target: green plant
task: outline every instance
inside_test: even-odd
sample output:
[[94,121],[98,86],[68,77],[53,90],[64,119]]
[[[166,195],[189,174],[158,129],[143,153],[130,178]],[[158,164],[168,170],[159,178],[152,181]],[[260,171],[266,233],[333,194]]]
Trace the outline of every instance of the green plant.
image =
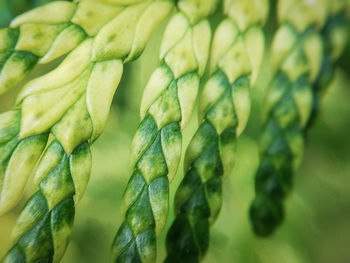
[[[250,210],[251,221],[255,232],[259,235],[264,236],[270,235],[282,221],[284,217],[284,211],[283,204],[284,200],[291,190],[293,182],[293,174],[301,161],[306,133],[312,120],[316,115],[321,93],[329,84],[333,77],[334,63],[339,56],[346,43],[347,33],[345,18],[345,1],[338,1],[330,2],[328,6],[321,1],[316,5],[311,5],[306,2],[301,2],[292,6],[288,1],[281,1],[278,12],[281,26],[276,33],[272,46],[271,62],[275,73],[270,85],[265,104],[265,114],[264,129],[261,136],[261,162],[255,178],[255,189],[256,195]],[[296,19],[296,13],[300,15]]]
[[[74,49],[84,38],[85,34],[82,28],[86,27],[86,21],[78,19],[81,17],[79,10],[84,8],[76,8],[76,4],[61,1],[63,2],[54,2],[20,16],[11,22],[11,27],[0,30],[1,45],[0,49],[1,53],[0,63],[1,67],[0,78],[1,82],[0,94],[4,93],[22,80],[35,65],[38,61],[41,63],[46,63]],[[86,10],[81,11],[86,13]]]
[[[16,26],[30,24],[32,29],[22,45],[17,40],[16,47],[27,52],[33,48],[52,48],[49,53],[50,60],[69,51],[74,49],[57,68],[43,76],[33,80],[26,85],[19,95],[16,104],[17,111],[3,114],[1,124],[4,139],[1,144],[7,154],[1,155],[2,167],[2,187],[0,203],[1,213],[5,213],[16,204],[33,167],[45,147],[49,132],[56,138],[43,155],[34,173],[40,189],[27,203],[17,222],[13,238],[13,246],[4,258],[4,262],[25,261],[31,262],[41,259],[57,262],[62,256],[69,238],[74,216],[74,202],[84,192],[89,174],[91,163],[89,146],[101,133],[105,124],[113,94],[120,80],[124,63],[136,58],[142,51],[149,36],[157,24],[161,23],[173,6],[168,1],[148,1],[130,6],[117,4],[116,6],[87,1],[82,1],[77,3],[55,2],[29,12],[15,19],[11,24]],[[71,20],[74,25],[65,25],[91,34],[85,34],[85,40],[75,48],[77,43],[75,35],[81,40],[81,34],[68,34],[58,40],[66,43],[52,43],[46,45],[44,40],[37,39],[37,33],[43,23],[66,23]],[[7,74],[6,67],[12,61],[6,61],[1,73],[5,78],[3,85],[5,91],[15,83],[11,74]],[[4,52],[12,52],[14,44],[8,45],[5,40]],[[22,169],[13,169],[13,163],[24,162]],[[115,32],[114,27],[128,28],[128,30]],[[20,65],[11,65],[10,72],[21,67]],[[31,39],[41,42],[41,46],[31,43]],[[15,73],[16,81],[25,75]],[[22,58],[19,63],[25,62],[27,58]],[[58,8],[59,14],[52,15]],[[136,34],[130,36],[130,31]],[[8,39],[9,33],[4,38]]]
[[263,57],[264,45],[264,36],[262,28],[268,14],[269,6],[268,1],[252,1],[224,1],[224,12],[227,17],[218,27],[214,36],[211,53],[211,75],[202,92],[199,103],[199,118],[201,123],[190,143],[187,150],[185,160],[185,176],[176,192],[175,201],[175,211],[176,217],[168,233],[167,240],[167,255],[166,262],[178,262],[185,258],[192,262],[198,262],[205,256],[209,242],[209,228],[215,221],[220,211],[222,203],[222,177],[231,174],[234,162],[236,138],[242,133],[247,122],[250,110],[250,100],[249,91],[250,83],[255,80]]
[[132,262],[154,262],[156,258],[156,237],[162,230],[166,221],[168,210],[168,185],[175,174],[181,157],[182,140],[181,131],[187,123],[191,114],[198,91],[200,78],[203,74],[206,64],[210,41],[210,27],[206,18],[214,11],[217,4],[216,0],[205,0],[194,2],[180,0],[177,3],[179,11],[170,21],[165,31],[160,50],[161,65],[156,69],[146,87],[141,104],[141,116],[142,120],[135,135],[132,146],[131,164],[133,173],[129,181],[123,197],[123,210],[125,214],[125,219],[117,234],[113,246],[113,260],[117,262],[131,261]]
[[[131,176],[123,194],[122,209],[123,220],[112,244],[112,262],[157,262],[157,240],[165,225],[169,210],[169,184],[176,175],[183,149],[183,132],[190,120],[206,70],[210,50],[211,54],[209,76],[199,98],[199,126],[187,149],[185,157],[185,175],[175,195],[175,218],[167,236],[167,262],[201,262],[208,250],[210,226],[216,221],[222,206],[222,179],[230,175],[234,164],[236,141],[248,122],[250,111],[250,87],[256,82],[266,50],[263,27],[270,10],[269,0],[78,0],[73,2],[55,1],[27,12],[15,18],[8,28],[0,29],[0,94],[15,90],[19,83],[25,82],[12,109],[0,115],[0,215],[7,213],[19,203],[29,177],[36,187],[19,216],[14,228],[9,249],[2,262],[60,262],[68,245],[73,227],[76,205],[85,192],[91,172],[92,158],[90,147],[102,133],[106,124],[113,97],[122,77],[124,64],[135,60],[141,55],[152,33],[174,10],[165,30],[160,46],[160,63],[151,76],[143,93],[140,110],[141,119],[131,146]],[[264,105],[264,127],[261,138],[261,163],[255,179],[256,196],[250,211],[253,228],[258,235],[267,236],[282,222],[284,214],[283,203],[292,186],[292,176],[300,162],[306,133],[317,113],[321,95],[332,79],[336,62],[345,46],[348,32],[347,21],[350,2],[343,0],[279,0],[278,5],[279,26],[272,43],[270,58],[273,75]],[[28,81],[28,75],[35,66],[50,62],[58,64],[54,69]],[[216,20],[220,20],[211,43],[211,32]]]

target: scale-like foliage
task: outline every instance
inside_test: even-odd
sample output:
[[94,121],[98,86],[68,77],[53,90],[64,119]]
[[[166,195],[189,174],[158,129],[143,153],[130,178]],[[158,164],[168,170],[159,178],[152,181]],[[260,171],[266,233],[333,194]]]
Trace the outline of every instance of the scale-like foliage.
[[21,113],[21,110],[13,110],[0,115],[0,195],[0,215],[4,213],[16,205],[20,198],[24,188],[27,179],[45,147],[48,139],[48,134],[34,135],[21,140],[19,137]]
[[[55,1],[19,16],[12,21],[10,27],[0,30],[0,94],[5,92],[21,81],[24,77],[37,63],[47,63],[71,51],[84,40],[96,36],[96,42],[92,58],[93,62],[109,59],[121,59],[129,61],[136,58],[141,53],[149,35],[160,20],[167,16],[170,3],[166,1],[141,0],[135,1],[93,1],[83,0],[77,2]],[[116,32],[112,32],[116,27],[125,28]]]
[[217,4],[217,0],[181,0],[177,3],[179,12],[172,17],[165,31],[160,50],[161,65],[154,71],[145,89],[141,104],[141,116],[142,120],[136,132],[132,145],[132,153],[131,157],[132,175],[123,196],[123,212],[125,218],[115,238],[112,250],[113,262],[156,262],[156,237],[162,230],[166,221],[168,210],[169,183],[175,174],[181,157],[182,139],[181,131],[187,123],[191,114],[198,91],[200,79],[206,67],[211,34],[209,23],[206,19],[215,9]]
[[324,50],[321,69],[317,78],[313,85],[313,108],[311,117],[307,128],[309,128],[319,113],[321,99],[326,92],[334,76],[336,68],[337,61],[340,57],[347,43],[349,37],[349,33],[346,9],[346,1],[332,1],[330,4],[328,17],[321,31],[321,35],[323,42]]
[[[219,0],[78,0],[74,1],[55,1],[20,15],[12,21],[9,27],[0,30],[0,95],[19,84],[36,64],[45,64],[65,55],[61,63],[53,70],[26,83],[19,94],[13,109],[0,114],[0,216],[16,206],[31,174],[37,189],[25,205],[14,228],[10,246],[2,262],[58,262],[64,254],[72,231],[76,205],[83,195],[89,180],[92,160],[90,146],[101,134],[106,123],[113,96],[121,79],[124,64],[139,57],[153,31],[169,14],[175,5],[177,10],[165,29],[160,49],[160,64],[153,73],[145,89],[141,104],[141,122],[133,139],[131,159],[132,174],[124,193],[122,207],[123,221],[113,242],[112,251],[112,262],[144,262],[151,263],[156,261],[156,238],[164,227],[168,215],[169,184],[176,173],[182,152],[182,131],[189,121],[197,96],[201,78],[205,71],[210,50],[211,30],[208,18],[217,8]],[[185,156],[185,176],[175,196],[175,219],[167,235],[167,262],[200,262],[208,250],[210,227],[218,216],[222,203],[222,182],[224,175],[230,175],[234,162],[236,140],[243,131],[249,118],[250,106],[249,89],[256,79],[265,49],[263,26],[269,11],[269,0],[223,0],[224,19],[216,29],[212,46],[210,77],[203,89],[199,103],[199,127],[190,143]],[[346,42],[347,30],[346,18],[350,9],[350,0],[280,0],[278,10],[280,26],[273,41],[271,56],[273,75],[265,106],[265,122],[261,142],[261,162],[255,181],[256,196],[250,211],[254,230],[260,235],[269,235],[283,220],[283,202],[292,185],[292,175],[300,162],[306,132],[318,112],[319,100],[332,78],[336,62]],[[0,7],[20,8],[24,0],[0,1]],[[9,12],[0,13],[0,19],[8,19]],[[32,0],[32,4],[42,4],[42,0]]]
[[218,27],[215,33],[212,48],[211,69],[212,73],[202,92],[199,104],[199,115],[201,123],[188,147],[185,158],[185,176],[176,192],[175,201],[175,219],[167,235],[167,255],[166,262],[180,262],[183,258],[191,262],[198,262],[202,260],[208,249],[209,241],[209,228],[215,221],[220,211],[222,203],[222,184],[223,176],[231,173],[234,161],[236,139],[243,131],[248,119],[250,107],[249,87],[256,77],[262,60],[264,49],[264,36],[262,28],[267,16],[269,8],[268,1],[254,0],[245,1],[229,0],[224,2],[224,11],[227,17]]
[[[62,145],[66,153],[70,154],[76,147],[85,141],[93,142],[101,133],[105,125],[113,95],[121,78],[124,62],[134,59],[141,53],[151,33],[158,24],[166,17],[172,6],[171,2],[157,1],[147,1],[144,3],[136,4],[121,8],[117,16],[104,26],[96,27],[96,23],[90,27],[99,32],[94,38],[88,37],[72,51],[58,67],[45,75],[35,79],[26,84],[18,96],[16,106],[20,110],[18,122],[20,126],[18,133],[18,137],[20,141],[31,136],[51,132]],[[36,21],[35,25],[47,16],[52,20],[60,20],[60,12],[56,18],[52,13],[52,3],[29,12],[15,19],[14,23],[24,23]],[[2,209],[0,204],[0,213],[4,213],[13,207],[16,202],[12,202],[13,206]],[[114,27],[126,28],[130,31],[115,31]],[[126,41],[121,45],[115,45],[122,40]],[[20,180],[26,181],[27,176],[23,176]],[[138,34],[129,36],[131,31]],[[18,200],[17,196],[12,196],[13,200]],[[40,17],[37,12],[44,12]],[[5,122],[4,127],[8,127]],[[64,46],[61,42],[60,47]],[[53,4],[62,4],[63,2]]]
[[301,161],[306,132],[312,119],[316,115],[320,93],[329,83],[333,74],[333,63],[340,53],[344,45],[346,36],[346,30],[344,22],[346,1],[320,1],[313,3],[302,1],[280,0],[278,12],[281,25],[274,38],[271,57],[274,76],[268,91],[265,108],[265,122],[261,137],[261,161],[255,179],[255,188],[256,196],[250,208],[250,216],[255,233],[262,236],[270,235],[283,220],[284,216],[284,210],[283,203],[286,197],[291,190],[293,182],[293,174]]
[[68,244],[73,225],[75,210],[75,204],[81,197],[87,185],[90,173],[91,165],[91,156],[89,144],[86,142],[77,147],[71,154],[65,153],[63,148],[59,142],[55,140],[47,148],[39,164],[35,174],[35,180],[38,181],[39,190],[29,199],[19,217],[12,235],[12,244],[11,248],[2,261],[7,263],[18,262],[57,262],[61,259]]
[[[28,201],[15,227],[12,248],[5,257],[6,263],[18,260],[22,262],[32,262],[39,260],[52,261],[56,262],[62,257],[70,235],[74,216],[74,206],[73,197],[78,200],[84,191],[90,171],[91,162],[89,147],[101,133],[106,123],[111,102],[123,72],[123,63],[136,59],[142,52],[148,39],[153,31],[172,9],[172,3],[168,1],[151,1],[144,1],[99,3],[99,1],[81,1],[77,3],[56,2],[39,8],[24,14],[14,20],[12,25],[31,25],[34,30],[47,23],[60,25],[69,18],[74,23],[80,26],[86,34],[81,42],[63,61],[58,67],[45,75],[35,79],[26,84],[17,98],[16,110],[0,115],[1,145],[7,153],[1,156],[0,213],[4,213],[15,206],[20,197],[28,177],[45,147],[49,133],[55,138],[53,143],[47,148],[34,172],[40,189]],[[66,35],[67,43],[58,43],[52,54],[64,54],[56,51],[68,46],[73,37]],[[23,45],[31,45],[33,34],[20,35],[23,39]],[[51,36],[45,28],[44,38]],[[7,83],[0,83],[0,87],[6,87]],[[32,48],[40,48],[33,42]],[[5,78],[9,76],[7,72],[3,71]],[[19,163],[24,163],[19,167],[13,167]],[[10,32],[13,29],[4,29]]]

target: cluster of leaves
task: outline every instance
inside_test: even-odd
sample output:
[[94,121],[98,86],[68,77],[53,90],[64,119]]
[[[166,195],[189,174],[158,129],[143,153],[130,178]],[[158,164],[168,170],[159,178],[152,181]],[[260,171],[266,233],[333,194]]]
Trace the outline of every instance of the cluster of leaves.
[[[11,22],[10,27],[0,30],[0,93],[4,93],[16,86],[37,64],[45,64],[66,55],[65,59],[53,70],[26,83],[19,94],[13,109],[0,115],[0,214],[4,214],[17,205],[27,181],[31,173],[38,190],[28,200],[19,217],[13,232],[10,249],[4,258],[4,262],[58,262],[64,254],[72,231],[76,204],[81,198],[89,180],[91,165],[90,145],[101,135],[106,123],[113,96],[123,73],[123,65],[138,58],[155,28],[174,10],[164,32],[160,47],[160,61],[144,90],[140,108],[141,122],[133,139],[131,159],[132,174],[124,192],[122,208],[123,221],[112,244],[112,261],[117,262],[155,262],[157,254],[156,241],[165,224],[169,208],[169,184],[176,174],[182,151],[182,132],[191,117],[210,53],[209,76],[199,98],[199,126],[186,150],[185,159],[185,175],[175,195],[175,219],[167,235],[167,262],[185,261],[200,262],[208,251],[210,227],[218,217],[222,204],[222,180],[231,173],[235,159],[235,147],[238,136],[244,131],[250,112],[250,87],[256,82],[265,49],[265,38],[263,30],[270,9],[268,0],[223,0],[223,19],[212,36],[209,18],[217,10],[221,0],[81,0],[74,2],[56,1],[20,15]],[[256,197],[251,206],[250,213],[253,228],[257,235],[270,235],[281,222],[284,216],[283,203],[292,186],[293,174],[300,163],[306,133],[318,111],[320,97],[331,81],[336,63],[346,43],[348,31],[347,23],[349,4],[346,0],[330,1],[279,0],[277,10],[279,27],[273,39],[270,56],[273,77],[268,89],[264,109],[264,124],[261,137],[261,163],[257,172],[255,184]]]

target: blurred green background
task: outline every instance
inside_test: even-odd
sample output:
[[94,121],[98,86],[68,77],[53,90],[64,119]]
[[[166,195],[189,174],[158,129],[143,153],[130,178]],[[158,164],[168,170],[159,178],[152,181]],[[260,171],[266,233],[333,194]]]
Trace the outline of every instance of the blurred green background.
[[[224,182],[224,203],[218,220],[212,228],[210,248],[204,262],[273,263],[350,263],[350,87],[350,45],[342,57],[333,82],[322,103],[322,113],[309,133],[303,162],[295,177],[294,184],[294,191],[287,201],[285,222],[271,238],[263,239],[255,237],[251,230],[248,215],[249,205],[254,196],[254,174],[258,164],[258,138],[260,128],[261,106],[266,88],[270,78],[267,55],[257,84],[252,88],[251,93],[253,102],[251,116],[245,133],[239,138],[234,171]],[[152,72],[159,62],[157,54],[165,22],[154,34],[143,55],[135,62],[126,65],[122,81],[116,93],[107,126],[103,135],[93,146],[93,168],[89,185],[85,195],[76,209],[75,226],[70,243],[62,262],[67,263],[83,262],[92,263],[109,262],[109,252],[111,243],[121,221],[120,208],[120,201],[130,173],[129,162],[130,143],[139,121],[139,107],[143,88]],[[9,247],[11,230],[26,198],[35,190],[35,186],[29,183],[22,201],[18,207],[5,216],[0,217],[0,259]],[[12,16],[44,1],[0,0],[0,25],[5,26]],[[21,85],[0,98],[0,113],[10,108]],[[184,145],[187,145],[198,125],[195,111],[191,121],[184,133]],[[25,81],[50,70],[60,61],[37,67]],[[165,230],[158,239],[158,263],[165,258]],[[175,191],[183,175],[181,163],[176,177],[171,186],[171,206]],[[267,42],[269,43],[276,27],[273,17],[266,27]],[[219,22],[221,16],[217,15],[212,18],[213,27]],[[173,218],[172,208],[167,223],[167,230]]]

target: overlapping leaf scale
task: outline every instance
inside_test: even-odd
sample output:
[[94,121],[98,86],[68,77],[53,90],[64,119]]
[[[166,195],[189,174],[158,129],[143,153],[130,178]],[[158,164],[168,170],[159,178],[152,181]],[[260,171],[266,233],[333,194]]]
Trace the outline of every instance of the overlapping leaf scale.
[[[102,132],[106,122],[112,99],[121,77],[123,70],[123,63],[136,58],[140,55],[150,35],[157,25],[165,18],[172,8],[172,3],[164,1],[147,1],[143,3],[122,8],[126,9],[104,26],[94,38],[88,37],[73,50],[62,62],[58,67],[46,74],[27,83],[17,97],[16,107],[20,110],[20,129],[18,139],[22,140],[32,136],[51,132],[62,145],[69,155],[77,146],[86,141],[93,142]],[[121,42],[127,34],[132,35],[132,39],[123,45],[111,45],[105,44],[112,40]],[[12,206],[2,210],[0,209],[1,213],[5,213],[17,203],[13,202]],[[115,32],[114,27],[129,29],[128,31],[122,30]],[[31,18],[30,12],[22,19],[27,20]],[[138,33],[137,37],[130,33]],[[125,54],[119,54],[121,49]],[[155,14],[156,9],[161,13]],[[136,15],[137,20],[130,14]],[[13,200],[19,200],[15,196]]]
[[[123,34],[119,33],[120,37],[114,40],[118,42],[118,46],[122,46],[125,52],[129,53],[129,60],[133,59],[142,52],[148,34],[149,35],[156,24],[166,16],[169,2],[148,0],[138,1],[83,1],[72,2],[64,1],[55,1],[27,12],[19,16],[12,21],[9,28],[0,29],[0,94],[5,92],[20,82],[30,71],[37,63],[47,63],[71,51],[85,39],[96,36],[105,25],[109,24],[104,31],[109,33],[112,25],[117,25],[124,28],[125,24],[133,23],[138,25],[135,34],[130,34],[130,42],[134,44],[132,52],[129,52],[130,47],[124,42],[128,35],[125,33],[125,29]],[[130,17],[125,20],[126,14],[134,16],[135,21],[131,21]],[[131,13],[130,9],[137,9],[142,12]],[[117,53],[113,58],[120,58]],[[143,10],[136,6],[144,6]],[[102,46],[98,48],[103,53]],[[124,25],[120,22],[124,19]],[[114,44],[110,40],[109,44]]]
[[[262,236],[268,236],[282,223],[284,216],[284,200],[291,190],[293,183],[293,174],[301,162],[305,138],[305,133],[315,115],[322,86],[328,85],[332,74],[329,70],[344,45],[346,35],[336,30],[344,31],[343,22],[334,27],[334,19],[339,15],[345,18],[345,1],[319,1],[313,2],[282,0],[279,3],[278,13],[280,22],[280,26],[274,37],[271,55],[274,76],[270,84],[265,102],[264,115],[264,127],[260,141],[261,162],[255,177],[255,191],[256,195],[250,209],[250,216],[253,228],[256,234]],[[340,38],[334,37],[336,35],[341,36]],[[331,34],[328,30],[334,30]],[[329,37],[334,33],[333,37]]]
[[221,22],[215,32],[211,52],[211,76],[204,87],[199,102],[199,113],[200,125],[190,143],[187,149],[185,157],[185,175],[175,195],[175,218],[169,230],[167,237],[167,256],[165,262],[180,262],[184,259],[189,262],[200,262],[206,254],[209,244],[210,227],[215,221],[220,211],[222,203],[222,184],[223,176],[231,173],[234,162],[236,139],[243,131],[248,119],[250,110],[250,103],[249,88],[256,78],[262,60],[264,49],[264,36],[262,28],[267,16],[269,8],[269,1],[248,1],[233,0],[224,2],[224,11],[227,17]]
[[177,3],[179,11],[170,20],[164,33],[160,51],[161,64],[153,73],[145,89],[141,104],[141,122],[134,137],[132,145],[131,161],[132,173],[123,196],[122,212],[125,217],[113,243],[112,252],[112,262],[156,262],[156,238],[162,230],[166,221],[168,210],[169,184],[176,172],[180,160],[182,144],[182,129],[186,126],[192,111],[198,91],[200,79],[205,69],[208,55],[211,32],[209,24],[206,19],[215,9],[218,1],[181,1]]
[[[97,36],[85,38],[62,62],[56,69],[42,76],[27,83],[19,94],[16,104],[16,116],[15,121],[4,120],[4,138],[10,137],[11,129],[20,143],[36,136],[47,138],[48,133],[55,141],[47,148],[34,172],[34,177],[40,187],[39,192],[33,195],[26,205],[17,223],[14,233],[13,246],[4,259],[8,262],[21,259],[25,262],[33,262],[37,260],[45,260],[49,262],[57,262],[63,254],[69,239],[74,216],[74,204],[73,199],[79,199],[84,191],[88,178],[91,160],[89,147],[101,134],[107,120],[108,114],[112,99],[121,77],[123,69],[123,63],[138,58],[152,32],[172,9],[172,3],[167,1],[143,1],[134,4],[120,3],[124,9],[104,26],[97,29]],[[74,156],[80,156],[81,148],[85,149],[84,158],[76,157],[76,165],[72,166]],[[46,140],[38,154],[39,158],[46,145]],[[5,170],[8,162],[6,157],[3,162]],[[12,207],[8,207],[3,213],[15,206],[13,202]],[[40,215],[40,220],[32,218]],[[6,173],[3,182],[9,177]],[[82,1],[86,4],[90,4],[90,1]],[[32,17],[28,14],[26,20]],[[21,178],[25,184],[26,178]],[[116,32],[115,28],[121,29]],[[10,127],[11,122],[15,123]]]
[[20,198],[27,180],[46,145],[48,137],[48,134],[34,135],[21,140],[19,139],[20,121],[21,114],[20,110],[13,110],[0,114],[0,194],[0,216],[16,205]]
[[54,140],[46,149],[38,165],[35,175],[35,179],[38,183],[39,187],[38,191],[28,200],[18,219],[12,234],[12,241],[10,249],[3,259],[3,262],[57,262],[61,259],[68,244],[73,225],[75,210],[75,204],[81,197],[86,187],[90,175],[91,165],[91,154],[89,145],[86,141],[80,145],[70,154],[65,153],[64,149],[58,141]]

